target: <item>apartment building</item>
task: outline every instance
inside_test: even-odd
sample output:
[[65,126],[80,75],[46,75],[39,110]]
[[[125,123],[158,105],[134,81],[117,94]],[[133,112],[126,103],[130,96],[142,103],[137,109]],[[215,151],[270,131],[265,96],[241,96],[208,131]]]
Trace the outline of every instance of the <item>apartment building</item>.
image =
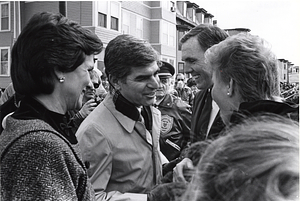
[[277,63],[278,65],[279,72],[279,76],[280,82],[284,83],[288,83],[289,81],[289,73],[288,69],[289,71],[290,62],[288,60],[282,59],[278,59]]
[[[169,62],[176,67],[176,72],[183,72],[184,64],[181,60],[181,52],[178,43],[179,39],[188,31],[195,26],[202,23],[213,23],[212,19],[214,16],[198,5],[188,1],[0,1],[0,14],[1,18],[0,23],[0,53],[1,57],[0,76],[0,88],[5,88],[11,82],[10,73],[10,55],[11,49],[14,43],[21,31],[33,14],[44,11],[55,12],[59,12],[71,19],[78,22],[83,26],[88,28],[98,35],[103,42],[105,48],[108,42],[119,34],[130,34],[149,41],[153,47],[157,50],[162,60]],[[98,55],[98,61],[96,67],[103,71],[104,68],[103,58],[104,56],[104,51]]]
[[291,66],[289,70],[289,82],[292,83],[299,84],[299,66]]

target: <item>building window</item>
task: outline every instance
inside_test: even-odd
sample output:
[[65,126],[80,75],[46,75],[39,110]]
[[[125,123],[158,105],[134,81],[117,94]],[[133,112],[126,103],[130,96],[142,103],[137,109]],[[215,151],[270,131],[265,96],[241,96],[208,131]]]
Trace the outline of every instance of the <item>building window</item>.
[[122,28],[120,26],[119,28],[120,22],[119,21],[121,18],[121,2],[113,1],[95,1],[96,7],[97,5],[98,19],[98,23],[95,23],[99,26],[109,29],[118,31]]
[[111,24],[110,22],[111,26],[110,29],[118,31],[119,29],[119,22],[121,10],[120,6],[121,6],[120,2],[114,1],[110,1],[110,8]]
[[179,62],[178,65],[178,73],[184,73],[184,63],[183,62]]
[[164,21],[163,20],[162,27],[162,44],[168,45],[169,41],[168,40],[168,23]]
[[0,57],[1,55],[0,62],[0,75],[9,75],[9,59],[8,61],[9,57],[9,48],[0,48],[0,55],[1,53]]
[[168,26],[169,32],[169,45],[173,47],[175,47],[176,33],[176,25],[169,23],[169,28]]
[[139,16],[137,16],[136,19],[136,37],[141,38],[143,38],[143,18]]
[[175,25],[165,21],[162,21],[161,29],[162,31],[162,42],[160,43],[170,46],[175,47],[175,42],[176,38],[175,33],[176,35],[176,29]]
[[9,24],[10,21],[9,16],[10,16],[9,13],[9,2],[5,2],[7,3],[0,3],[1,8],[0,11],[1,20],[0,21],[0,31],[8,31],[10,29]]
[[111,29],[118,31],[118,18],[112,17],[111,18]]
[[125,34],[130,34],[130,13],[125,11],[123,11],[122,14],[122,33]]
[[107,18],[106,14],[105,14],[98,12],[98,26],[105,27],[106,29],[107,25]]

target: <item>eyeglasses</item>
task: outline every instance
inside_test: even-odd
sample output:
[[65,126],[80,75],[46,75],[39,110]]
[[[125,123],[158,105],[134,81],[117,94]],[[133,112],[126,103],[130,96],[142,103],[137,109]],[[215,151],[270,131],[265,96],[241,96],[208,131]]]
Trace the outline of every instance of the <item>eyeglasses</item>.
[[177,81],[184,81],[184,79],[177,79]]
[[93,83],[94,88],[96,89],[101,85],[99,83]]

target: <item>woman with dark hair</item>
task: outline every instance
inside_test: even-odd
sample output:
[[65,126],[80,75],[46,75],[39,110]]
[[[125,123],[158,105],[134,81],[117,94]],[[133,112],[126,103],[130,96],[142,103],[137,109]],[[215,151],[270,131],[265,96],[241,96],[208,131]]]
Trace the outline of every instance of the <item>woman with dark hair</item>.
[[62,15],[44,12],[33,16],[23,30],[13,47],[12,52],[11,77],[15,91],[23,96],[20,106],[13,114],[6,119],[6,126],[0,137],[1,169],[1,200],[94,200],[94,194],[88,179],[86,169],[77,149],[77,140],[68,123],[67,111],[81,107],[84,90],[90,81],[89,73],[94,67],[94,55],[101,52],[103,45],[100,39],[92,32],[81,27],[78,23],[71,21]]

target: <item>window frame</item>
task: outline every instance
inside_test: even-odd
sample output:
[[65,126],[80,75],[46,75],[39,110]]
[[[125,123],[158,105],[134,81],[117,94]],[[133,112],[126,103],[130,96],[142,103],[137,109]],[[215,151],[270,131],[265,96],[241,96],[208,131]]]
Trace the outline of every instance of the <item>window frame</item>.
[[[11,18],[10,15],[11,17],[10,8],[10,2],[0,2],[0,32],[9,31],[11,30],[11,25],[10,20],[11,22]],[[8,29],[2,29],[2,5],[4,5],[7,4],[8,6],[8,17],[7,15],[8,21]]]
[[[2,46],[4,47],[0,47],[0,77],[6,77],[10,76],[10,56],[11,58],[10,51],[10,47],[8,46]],[[7,74],[2,74],[2,50],[7,50]]]
[[[102,27],[107,28],[107,14],[99,12],[98,13],[98,26]],[[103,16],[104,18],[104,23],[105,23],[103,27],[100,23],[102,21],[100,20],[100,16]]]
[[160,23],[160,37],[161,44],[166,45],[172,47],[176,47],[176,27],[171,23],[167,21],[163,20],[161,20]]
[[122,17],[122,28],[121,32],[124,34],[129,34],[131,33],[130,28],[131,30],[130,21],[130,13],[126,11],[123,10],[121,15]]
[[[119,18],[112,16],[111,17],[111,22],[110,29],[117,31],[119,31]],[[113,27],[113,21],[114,19],[116,23],[116,27]]]

